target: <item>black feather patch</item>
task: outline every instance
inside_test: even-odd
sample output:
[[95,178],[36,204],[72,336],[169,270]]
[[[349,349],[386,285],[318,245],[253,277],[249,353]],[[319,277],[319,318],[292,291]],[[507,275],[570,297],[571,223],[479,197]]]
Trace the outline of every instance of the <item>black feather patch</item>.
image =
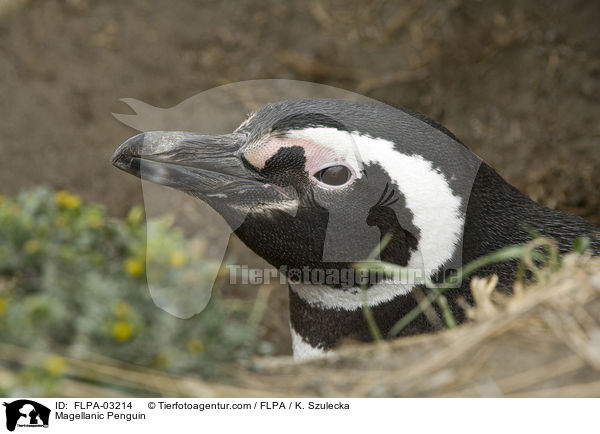
[[308,175],[305,169],[306,159],[304,148],[297,146],[282,147],[272,156],[265,162],[265,166],[259,173],[274,184],[284,187],[293,186],[300,192],[304,192],[308,186],[307,181]]

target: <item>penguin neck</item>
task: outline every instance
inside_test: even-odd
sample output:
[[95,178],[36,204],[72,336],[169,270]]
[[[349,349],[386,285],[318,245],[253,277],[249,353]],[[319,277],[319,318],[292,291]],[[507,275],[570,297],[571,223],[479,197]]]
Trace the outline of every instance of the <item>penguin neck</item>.
[[[507,182],[491,167],[482,162],[477,175],[469,198],[465,221],[462,250],[462,261],[463,265],[489,253],[510,245],[524,244],[532,239],[532,230],[544,236],[552,237],[557,242],[560,252],[564,253],[572,250],[574,241],[579,236],[588,236],[593,239],[598,230],[587,221],[577,216],[547,208],[536,203]],[[517,263],[513,261],[488,267],[480,272],[486,274],[497,273],[502,284],[511,284]],[[600,253],[600,241],[594,240],[591,247],[596,253]]]
[[[562,253],[570,251],[576,237],[586,235],[592,238],[592,250],[600,255],[600,241],[594,239],[594,234],[599,234],[599,230],[580,217],[546,208],[534,202],[505,181],[490,167],[482,163],[475,180],[467,206],[462,244],[462,259],[456,263],[463,265],[489,253],[507,246],[526,243],[532,238],[527,227],[555,239]],[[296,358],[313,357],[320,351],[325,352],[333,348],[345,337],[366,342],[372,339],[364,318],[361,304],[355,301],[353,306],[349,300],[360,296],[356,288],[345,290],[316,285],[290,285],[290,318]],[[418,305],[413,294],[416,287],[411,286],[390,288],[376,284],[368,290],[372,314],[384,336],[400,318]],[[478,272],[484,275],[497,274],[502,285],[509,287],[514,280],[517,262],[512,261],[483,268]],[[470,301],[469,278],[460,287],[448,291],[447,297],[450,308],[458,322],[464,321],[464,310],[457,305],[456,301],[460,295]],[[410,335],[436,330],[424,315],[419,315],[400,335]],[[378,301],[372,298],[377,296],[377,291],[394,295]],[[383,235],[395,228],[379,227]]]
[[[372,340],[372,335],[366,323],[360,301],[351,306],[348,300],[354,298],[358,301],[362,299],[360,292],[353,292],[354,288],[347,290],[332,288],[322,285],[299,285],[289,284],[290,321],[295,358],[304,359],[332,349],[344,338],[366,342]],[[418,305],[414,297],[398,288],[393,289],[390,284],[389,291],[396,290],[398,294],[389,300],[379,303],[375,302],[370,303],[371,311],[381,333],[385,336],[402,316]],[[409,335],[436,330],[422,314],[399,334]],[[370,300],[374,292],[384,290],[379,283],[368,289]],[[344,307],[336,306],[337,301],[345,301]],[[413,289],[406,287],[408,292]]]

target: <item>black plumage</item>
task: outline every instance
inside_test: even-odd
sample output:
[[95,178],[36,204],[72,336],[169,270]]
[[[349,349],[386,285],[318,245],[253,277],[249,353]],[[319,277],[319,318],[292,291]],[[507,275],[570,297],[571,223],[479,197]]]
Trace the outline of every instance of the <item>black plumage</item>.
[[[526,197],[473,154],[448,130],[422,115],[376,102],[351,102],[327,100],[293,100],[266,105],[231,135],[205,136],[189,133],[154,132],[134,137],[118,148],[112,163],[129,173],[185,191],[207,202],[225,218],[239,238],[257,254],[285,273],[299,269],[340,271],[352,269],[354,262],[365,258],[386,236],[390,237],[379,258],[403,266],[422,267],[435,280],[481,256],[501,248],[530,241],[532,229],[557,241],[561,254],[570,251],[577,236],[589,236],[593,253],[600,254],[600,230],[579,217],[544,207]],[[291,328],[302,344],[323,351],[334,347],[342,337],[371,340],[359,303],[355,284],[303,281],[290,285]],[[375,297],[371,309],[380,329],[385,333],[402,317],[417,305],[414,295],[423,285],[398,287],[398,291],[384,289],[376,279],[365,285]],[[516,260],[480,269],[480,274],[498,274],[501,287],[509,288],[516,272]],[[323,168],[344,166],[352,175],[344,185],[326,185],[318,175]],[[458,296],[469,299],[468,280],[446,293],[450,306],[459,322],[465,318],[457,303]],[[410,334],[432,331],[436,328],[422,314],[401,333]]]

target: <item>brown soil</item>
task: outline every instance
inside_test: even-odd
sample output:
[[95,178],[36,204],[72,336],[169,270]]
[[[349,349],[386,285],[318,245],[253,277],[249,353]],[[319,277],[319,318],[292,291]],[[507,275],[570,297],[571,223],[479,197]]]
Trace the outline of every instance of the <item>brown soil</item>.
[[13,193],[25,187],[41,183],[73,190],[88,199],[106,203],[114,214],[123,214],[131,204],[141,201],[138,181],[113,169],[107,161],[117,145],[135,132],[113,119],[111,112],[128,111],[118,100],[128,96],[166,108],[196,93],[224,83],[259,78],[286,78],[320,82],[352,90],[384,101],[423,112],[449,127],[475,152],[499,170],[507,180],[545,204],[573,211],[599,224],[600,220],[600,178],[592,176],[600,160],[600,55],[600,5],[593,1],[526,2],[512,1],[492,2],[462,1],[403,2],[401,6],[381,1],[348,3],[344,1],[298,2],[209,1],[201,3],[160,0],[104,1],[74,0],[41,2],[10,0],[0,11],[0,102],[0,194]]

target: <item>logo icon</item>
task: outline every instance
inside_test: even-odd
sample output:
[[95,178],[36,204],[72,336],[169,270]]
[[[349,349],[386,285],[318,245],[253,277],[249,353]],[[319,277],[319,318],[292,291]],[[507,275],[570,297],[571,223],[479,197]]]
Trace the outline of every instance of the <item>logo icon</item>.
[[51,410],[43,405],[31,400],[21,399],[23,400],[17,400],[10,403],[2,403],[6,408],[6,426],[9,431],[14,431],[16,427],[48,427],[50,414]]

